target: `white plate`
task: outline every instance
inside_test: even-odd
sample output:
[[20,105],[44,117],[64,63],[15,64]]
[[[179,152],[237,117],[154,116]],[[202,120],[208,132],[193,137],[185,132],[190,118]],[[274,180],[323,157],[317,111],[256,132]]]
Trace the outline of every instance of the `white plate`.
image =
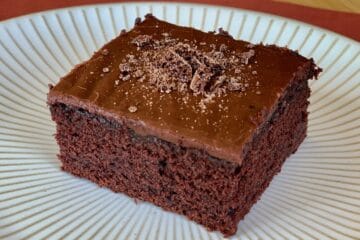
[[288,159],[281,172],[273,181],[260,200],[240,224],[235,239],[360,239],[360,44],[337,34],[298,22],[266,14],[229,8],[185,4],[133,3],[79,7],[40,13],[0,22],[0,238],[13,239],[181,239],[221,239],[222,235],[216,232],[210,233],[200,226],[180,216],[163,211],[147,203],[136,204],[133,200],[62,172],[56,156],[58,149],[52,135],[55,131],[46,103],[47,84],[56,82],[76,64],[88,58],[92,52],[117,35],[121,29],[131,27],[136,17],[152,12],[157,16],[168,21],[205,30],[212,30],[222,26],[235,37],[255,42],[273,43],[299,50],[302,55],[313,57],[324,70],[319,80],[311,83],[312,90],[308,136],[295,155]]

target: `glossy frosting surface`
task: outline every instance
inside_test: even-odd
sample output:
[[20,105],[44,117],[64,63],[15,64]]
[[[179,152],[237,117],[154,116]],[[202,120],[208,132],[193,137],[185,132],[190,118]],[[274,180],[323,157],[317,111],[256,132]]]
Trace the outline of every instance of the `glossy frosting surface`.
[[[273,46],[256,45],[251,47],[256,52],[249,64],[239,66],[241,70],[241,77],[246,80],[248,86],[245,91],[231,91],[219,97],[215,97],[212,102],[207,103],[205,112],[200,110],[199,105],[202,96],[190,94],[184,103],[182,93],[175,91],[167,93],[154,90],[146,79],[142,82],[132,77],[126,81],[119,81],[119,66],[129,54],[139,57],[142,51],[130,41],[140,35],[150,35],[154,39],[162,39],[165,33],[180,42],[190,41],[196,45],[200,51],[208,51],[211,44],[218,46],[225,43],[230,53],[240,53],[248,51],[248,43],[234,40],[229,36],[203,32],[190,28],[180,27],[160,21],[153,17],[146,17],[145,21],[140,22],[130,31],[122,34],[107,44],[88,61],[78,66],[49,91],[49,104],[60,102],[85,108],[90,111],[112,117],[124,121],[138,133],[153,135],[177,144],[203,149],[213,156],[234,162],[241,163],[243,156],[244,145],[250,140],[256,131],[270,115],[274,107],[286,89],[292,82],[295,74],[311,61],[302,57],[295,53],[286,49]],[[228,76],[237,74],[224,69]]]

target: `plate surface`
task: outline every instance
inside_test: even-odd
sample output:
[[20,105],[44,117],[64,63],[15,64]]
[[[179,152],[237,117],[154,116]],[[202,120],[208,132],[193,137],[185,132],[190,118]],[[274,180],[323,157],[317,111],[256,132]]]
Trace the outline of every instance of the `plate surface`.
[[147,203],[137,203],[122,194],[115,194],[106,189],[102,189],[87,181],[76,178],[61,171],[56,155],[58,149],[52,135],[56,131],[45,102],[49,83],[55,83],[76,64],[90,57],[91,53],[118,34],[122,28],[131,28],[136,17],[152,12],[160,18],[182,25],[191,26],[208,31],[222,26],[235,37],[255,42],[273,43],[299,50],[301,54],[313,58],[324,70],[319,80],[311,82],[312,89],[308,136],[295,155],[288,159],[281,172],[273,181],[260,200],[241,223],[234,239],[360,239],[360,44],[344,37],[309,25],[275,16],[243,10],[202,5],[150,3],[102,5],[57,10],[26,16],[0,23],[0,238],[13,239],[222,239],[222,235],[216,232],[209,233],[202,227],[180,216],[163,211]]

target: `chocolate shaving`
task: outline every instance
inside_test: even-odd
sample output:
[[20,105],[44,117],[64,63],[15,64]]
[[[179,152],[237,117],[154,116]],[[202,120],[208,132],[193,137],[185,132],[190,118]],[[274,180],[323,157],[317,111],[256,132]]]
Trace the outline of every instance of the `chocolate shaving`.
[[149,66],[149,79],[150,83],[156,86],[159,91],[168,93],[173,90],[177,90],[180,83],[185,83],[191,81],[192,73],[192,69],[188,62],[187,62],[178,54],[174,50],[171,46],[167,51],[163,51],[155,53],[152,57],[153,59]]
[[229,82],[228,83],[228,89],[231,91],[239,91],[239,90],[243,91],[245,90],[245,86],[244,85],[240,80],[239,78],[231,77]]
[[137,111],[138,110],[136,106],[130,106],[128,109],[129,112],[133,113]]
[[251,48],[250,49],[255,47],[255,45],[250,43],[246,45],[247,48]]
[[245,64],[246,65],[248,64],[250,60],[255,54],[255,50],[251,49],[249,51],[241,53],[240,58],[241,56],[241,62]]
[[151,44],[152,40],[152,36],[148,35],[140,35],[138,36],[132,40],[132,44],[133,43],[139,47],[143,47]]
[[132,70],[132,69],[129,63],[123,63],[119,65],[120,74],[119,77],[120,80],[126,81],[130,79],[130,74]]
[[125,74],[130,72],[131,70],[131,68],[129,64],[127,63],[122,63],[124,64],[120,64],[119,67],[121,73],[125,73]]
[[[247,65],[255,55],[255,50],[251,49],[245,52],[237,53],[234,50],[230,51],[228,46],[224,44],[217,46],[214,44],[210,44],[210,51],[206,51],[198,49],[198,45],[193,41],[180,42],[178,39],[171,38],[168,33],[162,33],[160,39],[154,39],[149,35],[140,35],[134,38],[132,42],[141,53],[137,59],[134,55],[127,55],[123,63],[119,65],[120,73],[119,78],[124,81],[130,79],[130,76],[141,81],[147,80],[154,88],[161,92],[168,93],[176,91],[182,94],[186,94],[190,93],[202,96],[200,104],[201,109],[205,109],[205,105],[211,102],[214,97],[222,95],[232,91],[244,91],[250,86],[241,76],[242,70],[245,67],[239,63]],[[226,72],[234,72],[238,75],[234,77],[226,76]],[[200,47],[207,44],[203,42],[199,42]],[[227,32],[219,30],[223,34]],[[257,74],[255,70],[251,74]],[[184,101],[188,98],[183,96]]]
[[209,84],[213,75],[210,68],[203,64],[201,64],[197,69],[192,79],[190,84],[190,88],[195,94],[195,95],[203,93],[207,92],[206,91],[205,87]]
[[221,44],[219,49],[221,53],[222,52],[225,52],[228,48],[225,44]]
[[126,81],[130,79],[130,75],[124,75],[120,74],[119,77],[119,79],[123,80],[121,81]]
[[226,80],[226,77],[224,76],[219,76],[210,88],[210,91],[213,92],[217,92],[216,90],[220,88]]
[[144,74],[145,73],[141,70],[139,69],[135,71],[133,75],[133,76],[137,78],[141,78]]

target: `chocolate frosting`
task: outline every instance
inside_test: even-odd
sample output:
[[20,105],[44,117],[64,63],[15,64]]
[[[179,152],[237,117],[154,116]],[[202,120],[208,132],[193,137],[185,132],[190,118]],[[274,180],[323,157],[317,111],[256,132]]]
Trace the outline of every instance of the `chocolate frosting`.
[[[62,103],[86,109],[90,112],[100,114],[127,124],[131,128],[139,134],[152,135],[183,146],[202,149],[212,156],[240,164],[246,153],[246,147],[262,126],[268,120],[287,88],[296,81],[314,77],[320,71],[311,59],[307,59],[292,51],[274,46],[252,45],[247,42],[235,40],[227,34],[205,33],[191,28],[178,26],[161,21],[147,14],[145,21],[137,21],[136,25],[131,31],[122,33],[93,55],[90,60],[77,66],[55,86],[51,88],[48,97],[48,104]],[[229,61],[227,66],[222,70],[222,74],[229,79],[240,76],[246,88],[226,92],[207,101],[205,108],[200,104],[206,94],[193,94],[190,90],[186,92],[176,91],[162,92],[155,88],[148,80],[149,76],[145,74],[140,82],[139,76],[131,74],[126,79],[119,77],[126,69],[119,69],[119,65],[129,62],[129,56],[138,60],[137,70],[141,70],[146,65],[142,56],[146,48],[133,43],[138,36],[151,36],[152,40],[159,41],[165,37],[169,37],[179,43],[190,43],[196,47],[197,51],[207,52],[226,46],[225,58],[233,56],[246,56],[251,48],[251,54],[247,60],[234,63]]]

